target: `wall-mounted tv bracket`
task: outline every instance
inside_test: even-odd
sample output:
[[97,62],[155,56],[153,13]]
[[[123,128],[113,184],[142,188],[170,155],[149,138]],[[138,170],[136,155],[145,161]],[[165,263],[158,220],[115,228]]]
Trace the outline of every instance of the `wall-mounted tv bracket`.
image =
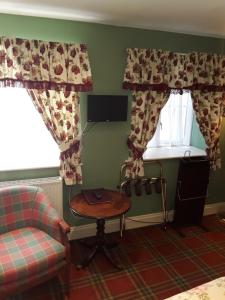
[[[167,227],[168,215],[167,209],[166,190],[166,181],[163,174],[163,169],[162,165],[159,161],[155,160],[153,161],[144,161],[144,166],[150,164],[155,165],[159,167],[159,175],[155,177],[140,177],[133,179],[125,177],[125,172],[127,164],[126,163],[122,164],[120,171],[119,179],[119,183],[117,187],[121,193],[125,193],[130,198],[134,192],[136,196],[141,196],[143,192],[148,195],[150,195],[154,192],[161,194],[162,206],[163,217],[162,226],[165,231]],[[126,226],[125,221],[125,217],[123,214],[120,219],[120,236],[122,237]]]

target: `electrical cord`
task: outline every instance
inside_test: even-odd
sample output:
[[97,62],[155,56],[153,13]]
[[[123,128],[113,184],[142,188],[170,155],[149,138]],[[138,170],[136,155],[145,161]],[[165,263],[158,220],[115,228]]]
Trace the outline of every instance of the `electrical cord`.
[[146,221],[136,220],[129,217],[126,217],[125,220],[130,220],[138,223],[153,224],[161,224],[161,222],[154,222]]
[[91,124],[93,126],[87,126],[91,123],[86,122],[84,127],[81,133],[81,137],[82,136],[88,133],[97,123],[98,122],[95,122]]
[[82,138],[98,123],[96,122],[91,124],[93,125],[91,127],[90,125],[88,129],[88,125],[91,123],[86,122],[84,127],[82,131],[81,129],[80,141],[81,139],[81,153],[82,151],[82,147],[83,149],[82,144]]

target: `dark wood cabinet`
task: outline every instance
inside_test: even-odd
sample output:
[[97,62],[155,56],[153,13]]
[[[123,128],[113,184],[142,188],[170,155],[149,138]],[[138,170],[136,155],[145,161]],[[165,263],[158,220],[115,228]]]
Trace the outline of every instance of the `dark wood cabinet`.
[[200,225],[201,223],[204,210],[205,200],[207,196],[207,192],[209,179],[210,165],[208,159],[204,157],[199,157],[187,158],[185,157],[180,160],[178,174],[176,191],[175,200],[175,208],[173,224],[175,226]]

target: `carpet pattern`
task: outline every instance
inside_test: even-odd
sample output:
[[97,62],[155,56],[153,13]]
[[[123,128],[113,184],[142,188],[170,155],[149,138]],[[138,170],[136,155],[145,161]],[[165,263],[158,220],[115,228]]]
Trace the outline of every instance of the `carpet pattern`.
[[[112,253],[116,261],[123,265],[124,269],[121,271],[116,270],[100,253],[97,255],[89,266],[81,270],[77,270],[74,264],[78,263],[82,256],[88,253],[88,250],[82,246],[76,241],[71,242],[72,254],[71,276],[70,287],[71,292],[69,298],[65,297],[65,300],[141,300],[149,299],[156,300],[164,299],[178,293],[219,277],[225,275],[225,222],[218,219],[216,215],[204,217],[203,224],[210,230],[207,232],[196,226],[186,228],[182,230],[186,237],[181,237],[170,225],[166,231],[162,230],[160,226],[150,226],[133,230],[127,230],[122,238],[118,247],[112,249]],[[58,294],[52,286],[60,283],[56,281],[35,288],[16,298],[20,300],[56,300],[60,299]],[[108,237],[119,240],[119,233],[113,233]],[[63,289],[62,281],[61,285]]]

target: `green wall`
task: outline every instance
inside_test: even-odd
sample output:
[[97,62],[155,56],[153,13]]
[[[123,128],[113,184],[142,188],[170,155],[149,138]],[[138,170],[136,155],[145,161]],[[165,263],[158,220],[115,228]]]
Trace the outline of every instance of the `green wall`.
[[[126,57],[125,49],[129,47],[148,48],[159,48],[183,53],[194,51],[210,52],[224,54],[224,40],[222,39],[180,34],[103,25],[79,22],[0,14],[0,32],[2,36],[9,36],[25,38],[67,42],[83,42],[88,45],[89,55],[92,70],[94,85],[93,93],[108,94],[129,94],[129,113],[131,98],[130,93],[121,89]],[[128,114],[128,122],[101,123],[89,128],[83,139],[83,152],[82,156],[84,185],[73,187],[72,195],[76,193],[81,189],[96,187],[104,187],[115,189],[119,180],[120,165],[127,157],[126,141],[130,128],[130,118]],[[224,150],[225,144],[222,138],[225,134],[224,123],[221,138],[221,148],[223,160],[223,168],[211,175],[208,202],[211,203],[225,200],[225,190],[223,186],[225,175],[225,154]],[[132,208],[128,215],[147,214],[161,210],[161,201],[158,195],[154,194],[150,196],[132,197]],[[162,160],[164,174],[167,180],[168,208],[173,208],[178,164],[178,160]],[[0,181],[20,178],[39,177],[49,176],[58,174],[57,169],[39,170],[0,173]],[[72,224],[83,224],[83,220],[71,216],[68,209],[68,195],[69,189],[64,187],[64,196],[65,218]],[[82,126],[84,127],[86,120],[86,94],[81,95],[81,106]],[[146,175],[158,176],[159,172],[158,168],[150,165],[146,167]]]

